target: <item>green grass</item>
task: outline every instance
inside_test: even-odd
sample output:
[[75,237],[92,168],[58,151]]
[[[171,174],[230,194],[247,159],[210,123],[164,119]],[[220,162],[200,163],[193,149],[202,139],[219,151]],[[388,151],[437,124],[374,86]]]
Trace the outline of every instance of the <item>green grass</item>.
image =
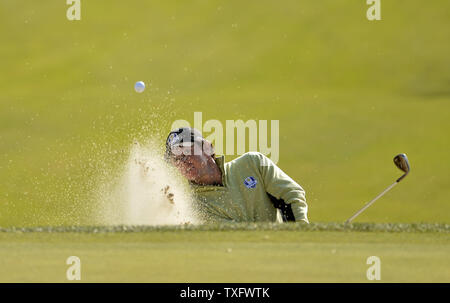
[[397,223],[354,223],[350,224],[342,223],[320,223],[300,224],[291,222],[283,223],[259,222],[261,223],[228,223],[206,224],[197,225],[191,224],[169,225],[156,225],[152,226],[146,225],[122,225],[100,226],[52,226],[30,227],[0,227],[0,233],[50,233],[135,233],[143,232],[192,231],[334,231],[357,232],[386,232],[391,233],[395,232],[418,233],[450,233],[450,224],[440,224],[418,223],[413,224]]
[[265,226],[252,230],[242,228],[235,230],[219,229],[215,226],[180,230],[180,228],[140,229],[133,226],[121,231],[97,227],[97,232],[93,231],[66,228],[65,232],[54,232],[38,230],[0,232],[0,282],[66,282],[67,258],[74,255],[81,259],[81,282],[371,282],[366,279],[366,272],[369,266],[365,263],[369,256],[378,256],[381,261],[381,282],[450,282],[449,256],[450,252],[449,230],[448,226],[442,232],[429,232],[337,231],[302,231],[303,228],[294,227],[290,230]]
[[[267,1],[197,1],[186,3],[179,1],[84,1],[82,5],[82,21],[67,22],[65,1],[2,0],[0,4],[1,67],[0,74],[0,226],[88,225],[97,224],[89,214],[100,182],[110,178],[122,164],[133,139],[141,140],[152,136],[162,142],[174,119],[185,119],[193,123],[193,111],[203,111],[203,120],[273,120],[280,120],[280,167],[306,188],[311,222],[341,222],[401,175],[391,162],[395,153],[406,152],[411,160],[412,172],[402,183],[357,219],[361,222],[450,222],[450,193],[448,168],[450,91],[450,21],[448,1],[384,1],[382,7],[382,22],[368,22],[365,17],[367,6],[364,1]],[[144,94],[135,94],[132,85],[139,79],[151,84]]]

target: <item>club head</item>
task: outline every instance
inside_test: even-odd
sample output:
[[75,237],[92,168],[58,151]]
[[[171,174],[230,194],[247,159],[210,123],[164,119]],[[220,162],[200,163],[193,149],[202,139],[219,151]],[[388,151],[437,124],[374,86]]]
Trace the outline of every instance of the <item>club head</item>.
[[397,182],[399,182],[409,173],[410,169],[410,167],[408,159],[406,155],[407,154],[399,154],[395,156],[393,160],[396,166],[405,173],[405,174],[398,179]]

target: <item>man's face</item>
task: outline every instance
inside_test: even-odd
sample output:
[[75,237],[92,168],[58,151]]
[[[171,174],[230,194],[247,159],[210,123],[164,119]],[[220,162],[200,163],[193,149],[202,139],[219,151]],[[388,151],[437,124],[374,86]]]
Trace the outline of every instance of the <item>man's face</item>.
[[178,168],[182,175],[188,179],[188,180],[198,184],[206,184],[212,169],[212,165],[216,166],[213,156],[206,153],[202,146],[202,142],[195,142],[193,146],[177,146],[172,149],[171,163]]

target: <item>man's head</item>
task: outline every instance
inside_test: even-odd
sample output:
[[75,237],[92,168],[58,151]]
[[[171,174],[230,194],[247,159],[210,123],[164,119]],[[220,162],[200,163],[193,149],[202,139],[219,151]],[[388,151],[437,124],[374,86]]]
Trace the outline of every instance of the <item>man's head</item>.
[[220,172],[214,159],[214,149],[211,143],[203,138],[200,132],[192,128],[179,128],[169,133],[166,142],[166,152],[165,156],[166,160],[178,168],[182,175],[186,177],[190,181],[199,184],[215,184],[220,179],[216,174]]

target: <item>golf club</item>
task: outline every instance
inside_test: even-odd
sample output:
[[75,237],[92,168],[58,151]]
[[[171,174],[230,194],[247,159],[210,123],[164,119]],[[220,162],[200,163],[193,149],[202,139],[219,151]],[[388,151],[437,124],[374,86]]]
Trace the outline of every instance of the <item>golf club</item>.
[[408,159],[406,155],[407,154],[397,154],[399,155],[395,156],[393,160],[395,164],[398,168],[404,172],[404,174],[377,196],[372,200],[369,202],[362,208],[351,217],[347,220],[346,219],[345,223],[350,223],[360,214],[377,200],[381,197],[396,185],[405,177],[407,176],[410,170],[410,167]]

